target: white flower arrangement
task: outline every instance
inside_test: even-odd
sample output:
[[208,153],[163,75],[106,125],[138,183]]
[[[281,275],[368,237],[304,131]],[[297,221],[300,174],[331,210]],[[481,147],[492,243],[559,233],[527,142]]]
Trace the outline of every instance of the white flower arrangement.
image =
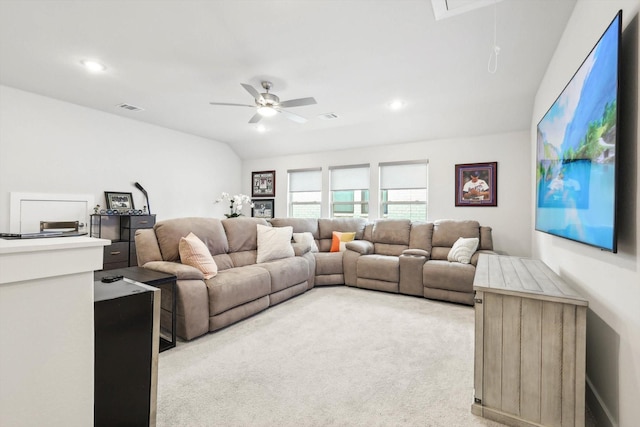
[[229,193],[223,192],[220,198],[216,200],[216,203],[227,201],[229,202],[230,213],[224,215],[228,218],[233,218],[238,217],[243,215],[242,210],[244,205],[249,205],[252,209],[254,206],[249,196],[242,194],[238,194],[231,196]]

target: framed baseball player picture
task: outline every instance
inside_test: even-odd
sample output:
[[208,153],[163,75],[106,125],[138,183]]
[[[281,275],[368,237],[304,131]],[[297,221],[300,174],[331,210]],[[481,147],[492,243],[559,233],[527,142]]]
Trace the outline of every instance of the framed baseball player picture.
[[455,206],[497,206],[497,162],[492,162],[488,163],[459,164],[455,165]]

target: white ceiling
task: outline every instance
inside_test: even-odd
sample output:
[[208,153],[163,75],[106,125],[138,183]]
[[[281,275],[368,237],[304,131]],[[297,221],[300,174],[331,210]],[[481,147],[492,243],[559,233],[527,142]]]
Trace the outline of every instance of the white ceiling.
[[[129,118],[228,143],[242,159],[524,130],[530,126],[533,98],[576,0],[508,0],[436,21],[430,0],[163,0],[26,1],[0,0],[0,83]],[[248,83],[258,88],[263,79],[274,83],[272,91],[283,100],[314,96],[318,104],[288,109],[309,119],[305,124],[294,123],[281,115],[261,121],[268,130],[260,134],[248,121],[255,112],[247,107],[209,106],[210,101],[250,104],[254,101],[239,83]],[[497,19],[498,70],[494,75],[487,70],[489,55],[493,50],[494,12]],[[89,74],[78,63],[85,58],[97,58],[109,68],[102,74]],[[397,112],[389,109],[387,103],[401,98],[406,106]],[[123,102],[144,108],[134,113],[117,107]],[[333,112],[340,118],[322,121],[317,115]]]

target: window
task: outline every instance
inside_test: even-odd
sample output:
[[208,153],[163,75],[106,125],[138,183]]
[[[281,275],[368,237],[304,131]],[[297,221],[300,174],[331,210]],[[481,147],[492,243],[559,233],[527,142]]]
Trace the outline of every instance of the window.
[[370,171],[369,164],[361,165],[330,167],[331,175],[331,217],[368,217],[369,209],[369,193]]
[[380,163],[380,198],[381,218],[421,220],[426,222],[427,214],[427,160],[415,162]]
[[321,200],[322,178],[322,172],[320,168],[315,169],[295,170],[288,170],[288,186],[289,190],[288,211],[288,216],[296,218],[321,218]]

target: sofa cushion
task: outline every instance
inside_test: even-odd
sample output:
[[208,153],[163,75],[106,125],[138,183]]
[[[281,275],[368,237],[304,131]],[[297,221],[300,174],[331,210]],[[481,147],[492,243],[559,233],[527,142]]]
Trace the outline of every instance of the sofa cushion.
[[310,232],[315,240],[319,239],[318,219],[314,218],[274,218],[267,221],[273,225],[271,226],[277,227],[292,226],[294,233]]
[[346,249],[346,243],[353,241],[355,237],[356,233],[354,232],[342,232],[334,231],[332,234],[332,244],[329,252],[344,252]]
[[218,268],[207,247],[195,234],[190,233],[185,237],[181,238],[179,244],[179,250],[181,263],[194,267],[201,271],[203,274],[204,279],[209,279],[215,276],[218,272]]
[[357,274],[359,278],[365,278],[397,283],[399,282],[399,257],[374,254],[375,255],[365,255],[358,258],[357,263]]
[[409,249],[421,249],[428,252],[431,252],[432,246],[432,240],[434,224],[425,222],[413,222],[411,225],[411,231],[409,243]]
[[468,220],[464,221],[460,220],[440,220],[434,222],[434,227],[433,231],[431,257],[432,260],[448,260],[448,255],[451,248],[460,237],[469,238],[480,238],[480,229],[478,221]]
[[287,288],[307,281],[309,277],[309,264],[303,257],[294,257],[292,258],[281,259],[260,264],[260,267],[268,271],[269,271],[271,279],[271,294]]
[[291,243],[292,237],[292,226],[280,227],[274,227],[257,224],[257,257],[256,262],[259,263],[285,258],[294,257],[295,255],[293,247]]
[[207,247],[212,255],[220,254],[228,252],[229,246],[225,232],[220,220],[213,218],[177,218],[161,221],[155,224],[154,228],[163,260],[168,261],[176,262],[180,260],[179,249],[179,243],[181,238],[186,236],[191,232],[199,238]]
[[446,260],[428,260],[423,267],[423,283],[425,287],[441,289],[462,292],[473,293],[473,281],[476,269],[473,265],[454,262],[450,262]]
[[385,219],[376,221],[373,226],[372,235],[374,243],[380,243],[396,245],[404,245],[408,247],[410,238],[411,224],[411,220]]
[[265,226],[269,225],[265,219],[259,218],[237,217],[222,220],[221,222],[224,228],[228,242],[228,252],[236,252],[256,250],[257,248],[257,232],[256,225],[260,224]]
[[447,247],[451,248],[459,237],[472,238],[479,238],[479,222],[472,220],[440,220],[434,222],[434,227],[432,241],[432,246]]
[[[246,251],[234,252],[228,254],[228,258],[232,263],[232,267],[241,267],[249,265],[253,265],[256,264],[257,256],[257,250],[250,250]],[[221,269],[219,264],[219,270]]]
[[269,294],[271,289],[271,279],[268,271],[263,268],[254,265],[225,270],[220,272],[214,277],[205,281],[208,291],[210,316],[215,315],[248,302],[252,301]]
[[316,276],[323,275],[338,274],[343,275],[343,253],[339,252],[319,252],[314,254],[316,261]]
[[410,236],[411,224],[411,220],[382,219],[375,222],[372,228],[371,237],[375,247],[373,251],[377,254],[391,256],[400,256],[404,250],[408,248]]

